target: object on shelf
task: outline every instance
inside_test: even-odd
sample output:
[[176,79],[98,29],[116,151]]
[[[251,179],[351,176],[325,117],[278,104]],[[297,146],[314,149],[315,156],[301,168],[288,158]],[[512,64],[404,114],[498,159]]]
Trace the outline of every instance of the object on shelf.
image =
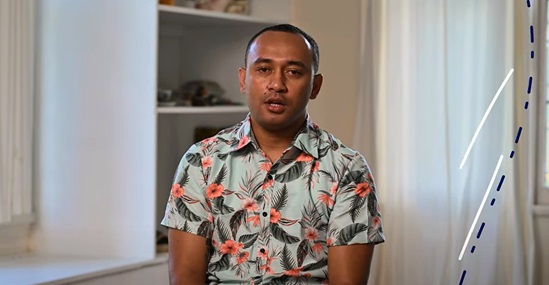
[[197,0],[196,3],[195,7],[198,9],[214,11],[223,12],[225,11],[225,9],[230,1],[231,0]]
[[204,80],[199,80],[195,81],[191,81],[184,84],[181,88],[181,100],[185,100],[190,101],[192,106],[216,106],[239,105],[231,100],[224,97],[223,95],[225,92],[223,88],[218,84],[216,82]]
[[159,88],[157,92],[157,100],[158,106],[176,106],[177,102],[175,100],[174,91],[169,89],[163,89]]
[[194,130],[194,143],[199,142],[207,138],[215,136],[218,133],[222,130],[226,128],[226,127],[219,128],[213,127],[196,127]]
[[175,4],[175,0],[159,0],[159,4],[165,5],[169,5],[174,6]]
[[250,11],[250,4],[249,0],[196,0],[194,7],[198,9],[213,11],[230,13],[237,14],[249,15]]
[[225,9],[225,12],[235,14],[249,15],[250,13],[250,1],[248,0],[231,0],[227,5]]
[[168,252],[168,236],[160,231],[158,229],[156,232],[156,252]]

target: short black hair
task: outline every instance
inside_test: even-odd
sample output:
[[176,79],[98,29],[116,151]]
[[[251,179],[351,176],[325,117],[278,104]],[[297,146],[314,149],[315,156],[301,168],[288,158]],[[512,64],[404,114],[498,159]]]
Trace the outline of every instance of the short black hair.
[[299,28],[290,24],[280,24],[278,25],[270,26],[263,29],[257,33],[252,37],[248,43],[245,54],[244,62],[247,67],[247,57],[249,53],[252,43],[262,34],[269,31],[283,32],[301,35],[308,43],[311,46],[313,55],[313,68],[314,74],[317,74],[319,67],[319,50],[318,45],[314,39],[308,34]]

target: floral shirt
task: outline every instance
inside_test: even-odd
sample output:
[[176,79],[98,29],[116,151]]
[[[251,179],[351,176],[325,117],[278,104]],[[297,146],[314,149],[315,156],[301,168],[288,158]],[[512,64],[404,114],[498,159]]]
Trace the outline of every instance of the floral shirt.
[[278,161],[272,164],[254,140],[249,115],[244,121],[192,146],[182,158],[176,172],[162,225],[205,237],[211,242],[210,260],[207,274],[209,284],[328,284],[327,257],[328,247],[353,244],[379,243],[384,241],[380,212],[373,179],[366,161],[359,153],[348,148],[330,134],[308,120]]

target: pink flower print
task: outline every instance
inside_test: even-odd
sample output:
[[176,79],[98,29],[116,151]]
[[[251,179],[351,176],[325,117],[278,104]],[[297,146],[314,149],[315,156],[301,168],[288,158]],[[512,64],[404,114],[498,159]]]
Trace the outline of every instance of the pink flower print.
[[218,140],[214,137],[211,137],[207,138],[201,141],[203,142],[200,143],[204,144],[208,144],[216,142]]
[[267,172],[269,172],[272,166],[272,163],[268,162],[264,162],[266,163],[262,163],[259,168],[264,171]]
[[268,259],[268,249],[265,247],[261,247],[258,252],[258,256],[263,259],[265,260]]
[[381,219],[377,216],[376,216],[372,218],[372,222],[373,226],[375,229],[379,228],[379,227],[381,223]]
[[334,182],[332,186],[329,191],[330,191],[331,194],[334,195],[337,193],[338,187],[338,183],[336,182]]
[[206,169],[207,168],[211,166],[212,164],[212,160],[210,156],[207,156],[201,159],[202,164],[202,168]]
[[320,162],[316,161],[315,161],[312,167],[312,172],[316,172],[318,171],[320,166]]
[[209,185],[206,190],[206,194],[209,199],[213,199],[221,196],[224,190],[224,187],[221,185],[214,183],[213,183]]
[[307,228],[305,231],[305,238],[306,238],[311,241],[313,241],[317,239],[318,237],[318,230],[317,230],[313,228]]
[[356,187],[354,192],[362,198],[363,198],[371,192],[371,188],[369,183],[367,182],[362,182],[364,183],[359,183]]
[[309,162],[313,160],[313,157],[306,153],[302,152],[296,157],[296,161],[299,162]]
[[270,223],[278,223],[281,217],[281,213],[277,211],[273,208],[271,208],[270,211]]
[[331,237],[329,237],[326,239],[327,245],[328,247],[332,246],[335,242],[335,238]]
[[259,208],[257,203],[255,199],[251,198],[246,198],[243,202],[243,208],[247,210],[249,212],[253,212],[258,210]]
[[267,180],[264,184],[263,182],[262,189],[265,189],[273,186],[274,180],[272,179]]
[[248,136],[245,136],[241,138],[238,144],[237,149],[239,149],[246,145],[249,141],[250,140]]
[[176,198],[181,198],[183,196],[184,192],[184,190],[179,183],[177,183],[172,185],[171,192],[172,196]]
[[238,250],[242,248],[243,246],[243,244],[242,243],[238,243],[232,240],[227,240],[221,245],[220,250],[223,254],[229,254],[234,255],[238,253]]
[[334,201],[329,195],[322,193],[321,193],[318,198],[318,200],[319,200],[323,203],[329,207],[333,206],[334,205]]
[[302,271],[302,267],[297,267],[299,268],[296,268],[284,271],[284,274],[290,276],[294,277],[298,277],[299,276],[301,271]]
[[266,270],[264,271],[268,274],[273,274],[274,272],[270,266],[271,265],[262,265],[264,266],[260,266],[260,270]]
[[254,227],[257,227],[259,225],[260,219],[259,215],[254,215],[254,216],[247,218],[246,222],[248,223],[252,222]]
[[318,253],[322,252],[323,248],[322,244],[318,243],[316,243],[312,246],[312,250],[317,253]]
[[249,253],[247,252],[242,252],[238,254],[237,259],[237,263],[240,264],[241,264],[247,261],[249,256]]

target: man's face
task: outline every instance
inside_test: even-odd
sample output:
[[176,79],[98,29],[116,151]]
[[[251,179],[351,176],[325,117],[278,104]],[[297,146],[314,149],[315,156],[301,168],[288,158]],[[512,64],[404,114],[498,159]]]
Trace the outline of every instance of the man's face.
[[312,50],[303,37],[292,33],[268,31],[260,35],[251,45],[247,59],[247,67],[239,69],[240,89],[245,96],[250,110],[253,128],[259,127],[267,131],[282,131],[286,129],[293,130],[296,124],[302,125],[306,115],[306,109],[309,99],[315,99],[322,83],[322,76],[313,74],[312,66],[313,62]]

